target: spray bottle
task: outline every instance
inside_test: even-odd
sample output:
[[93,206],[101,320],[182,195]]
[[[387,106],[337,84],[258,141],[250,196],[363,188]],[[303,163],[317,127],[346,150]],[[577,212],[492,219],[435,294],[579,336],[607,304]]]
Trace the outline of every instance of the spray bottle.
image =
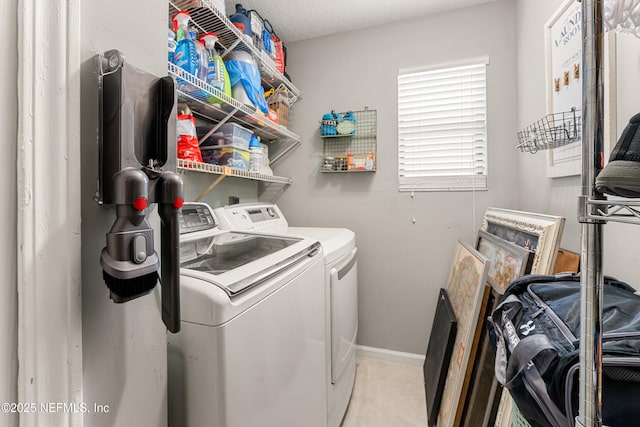
[[188,12],[184,11],[179,11],[173,18],[174,29],[176,33],[176,50],[173,57],[174,64],[189,73],[195,76],[197,74],[199,59],[195,43],[190,37],[189,28],[189,22],[191,18]]
[[[218,42],[218,38],[215,33],[209,32],[200,36],[200,40],[204,45],[208,54],[208,70],[206,79],[207,83],[211,85],[231,97],[232,95],[229,76],[223,60],[216,48],[216,43]],[[216,98],[208,100],[212,103],[218,103],[221,101]]]
[[195,29],[191,27],[190,32],[190,37],[193,41],[196,48],[196,52],[198,53],[198,61],[196,77],[204,82],[206,82],[208,71],[209,62],[208,58],[208,54],[207,50],[202,42],[198,39],[196,35],[197,33]]

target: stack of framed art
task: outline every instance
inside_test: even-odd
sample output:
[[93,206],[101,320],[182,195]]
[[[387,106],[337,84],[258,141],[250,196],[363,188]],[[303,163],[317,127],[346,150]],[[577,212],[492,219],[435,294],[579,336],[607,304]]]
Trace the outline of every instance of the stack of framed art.
[[[533,252],[530,271],[525,269],[524,273],[541,274],[549,274],[553,272],[565,221],[563,217],[550,215],[494,208],[488,208],[485,213],[481,230]],[[508,392],[501,393],[499,385],[494,381],[495,396],[501,395],[496,409],[495,420],[492,424],[498,427],[512,426],[512,401]],[[495,408],[493,401],[489,403]],[[493,413],[489,417],[493,419]],[[502,295],[503,291],[497,294]],[[490,345],[485,341],[486,346]]]
[[553,269],[565,221],[564,217],[496,208],[487,208],[477,238],[475,247],[458,241],[448,279],[446,291],[455,319],[457,333],[452,341],[450,362],[446,368],[446,375],[425,374],[425,381],[437,385],[436,378],[446,378],[440,395],[432,393],[431,398],[440,398],[440,402],[431,402],[430,411],[438,410],[437,417],[428,412],[430,426],[447,427],[470,426],[493,426],[502,427],[511,425],[511,400],[508,393],[502,393],[502,387],[495,381],[493,352],[487,335],[486,318],[492,311],[509,283],[524,274],[550,274]]
[[479,324],[478,320],[488,299],[488,292],[486,292],[487,260],[484,256],[467,244],[458,242],[448,280],[447,291],[457,322],[457,331],[449,364],[437,419],[437,427],[459,425],[460,416],[459,407],[460,397],[464,395],[468,386],[468,371],[469,361],[474,359],[477,347],[476,330]]

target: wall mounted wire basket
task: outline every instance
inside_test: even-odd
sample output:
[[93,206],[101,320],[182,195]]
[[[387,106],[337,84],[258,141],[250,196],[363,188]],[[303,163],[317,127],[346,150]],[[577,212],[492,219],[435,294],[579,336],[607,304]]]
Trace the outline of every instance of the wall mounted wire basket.
[[580,140],[581,136],[581,111],[573,107],[570,111],[550,114],[546,116],[522,130],[518,132],[519,145],[515,146],[523,152],[536,153],[537,151],[551,149],[566,145]]

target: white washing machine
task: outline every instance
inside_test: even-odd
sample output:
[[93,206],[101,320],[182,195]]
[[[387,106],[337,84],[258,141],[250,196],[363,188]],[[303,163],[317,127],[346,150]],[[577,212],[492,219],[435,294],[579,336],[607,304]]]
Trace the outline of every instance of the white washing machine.
[[356,339],[358,323],[357,304],[357,251],[354,232],[345,228],[289,227],[286,219],[276,204],[251,203],[223,207],[215,209],[221,228],[228,229],[269,233],[284,233],[291,235],[310,237],[321,242],[324,258],[324,270],[326,299],[328,303],[326,308],[327,340],[327,419],[329,427],[338,427],[341,423],[349,403],[355,379],[356,361]]
[[206,204],[184,203],[180,220],[181,238],[181,332],[168,335],[169,407],[170,425],[184,427],[243,427],[254,426],[277,427],[326,426],[326,360],[323,261],[320,245],[314,239],[219,230],[212,210]]

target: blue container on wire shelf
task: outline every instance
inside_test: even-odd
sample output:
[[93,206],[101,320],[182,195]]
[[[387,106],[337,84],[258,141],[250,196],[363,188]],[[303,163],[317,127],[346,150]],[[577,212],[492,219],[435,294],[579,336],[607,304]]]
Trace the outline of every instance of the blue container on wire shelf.
[[330,113],[324,114],[321,121],[321,132],[322,136],[332,136],[337,135],[337,127],[340,122],[340,116],[333,111]]
[[337,124],[336,129],[337,133],[341,135],[351,135],[355,134],[356,130],[356,120],[355,116],[353,112],[349,111],[344,114],[341,121]]

